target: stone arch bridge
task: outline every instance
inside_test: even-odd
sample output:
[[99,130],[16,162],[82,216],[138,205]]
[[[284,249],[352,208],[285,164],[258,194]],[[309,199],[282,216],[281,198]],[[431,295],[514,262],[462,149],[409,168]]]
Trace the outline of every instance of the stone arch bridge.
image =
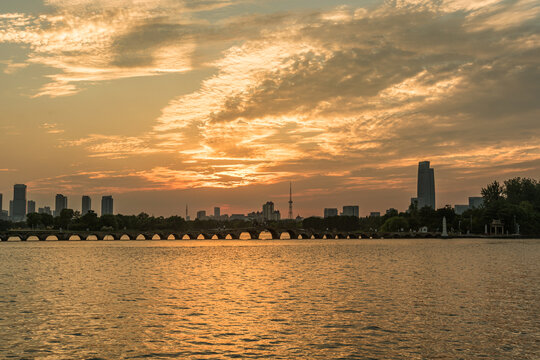
[[0,241],[35,241],[58,240],[62,241],[75,240],[195,240],[236,240],[261,239],[265,240],[278,239],[366,239],[393,238],[426,238],[441,237],[438,233],[388,233],[366,232],[346,232],[326,231],[320,232],[298,229],[293,230],[285,229],[251,228],[253,229],[215,230],[187,231],[178,232],[174,231],[79,231],[27,230],[0,232]]

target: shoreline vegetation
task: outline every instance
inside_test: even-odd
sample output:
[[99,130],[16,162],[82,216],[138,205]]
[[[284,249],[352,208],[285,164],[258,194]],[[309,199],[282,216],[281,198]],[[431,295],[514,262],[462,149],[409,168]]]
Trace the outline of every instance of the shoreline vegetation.
[[[290,220],[260,222],[237,220],[228,221],[200,220],[187,221],[180,216],[162,217],[154,217],[144,213],[137,215],[104,215],[99,217],[93,211],[83,215],[71,209],[64,209],[59,216],[34,213],[28,214],[26,222],[16,223],[0,220],[0,232],[42,232],[67,233],[108,232],[112,233],[129,232],[181,233],[198,232],[230,232],[253,229],[289,230],[296,233],[306,232],[312,234],[364,233],[380,237],[393,234],[397,237],[415,237],[440,236],[442,229],[442,219],[446,218],[449,237],[501,237],[505,238],[520,237],[532,238],[540,236],[540,182],[534,179],[517,177],[507,180],[502,185],[496,180],[480,190],[485,204],[481,207],[467,210],[461,215],[456,214],[453,208],[447,206],[436,210],[428,207],[417,209],[413,204],[403,213],[391,208],[383,217],[369,217],[337,216],[328,218],[310,217],[300,221]],[[501,234],[492,235],[490,225],[495,221],[505,228]]]

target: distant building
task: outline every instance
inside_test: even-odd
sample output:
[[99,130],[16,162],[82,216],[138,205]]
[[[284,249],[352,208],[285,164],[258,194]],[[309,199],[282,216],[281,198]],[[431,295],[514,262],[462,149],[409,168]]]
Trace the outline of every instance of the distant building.
[[9,212],[6,210],[1,210],[0,213],[0,220],[5,220],[5,221],[9,220]]
[[278,221],[281,219],[280,212],[274,209],[274,203],[270,201],[268,202],[262,206],[262,212],[263,220],[268,221]]
[[81,214],[83,215],[87,214],[91,209],[92,211],[91,204],[91,198],[88,196],[84,195],[83,197],[82,195],[82,201]]
[[465,211],[469,210],[469,205],[455,205],[454,208],[454,212],[458,215],[462,215]]
[[399,213],[400,212],[396,209],[394,208],[390,208],[386,210],[386,215],[391,216],[397,216]]
[[220,207],[214,207],[214,217],[216,220],[220,220],[221,213],[220,212]]
[[350,205],[348,206],[343,206],[343,211],[341,215],[344,216],[352,216],[359,217],[359,206],[356,206]]
[[469,197],[469,207],[470,209],[479,208],[483,207],[484,202],[483,197]]
[[101,215],[110,215],[114,214],[113,197],[109,195],[110,196],[104,196],[102,197],[101,208]]
[[370,212],[370,217],[380,217],[381,215],[381,213],[379,212]]
[[228,218],[231,220],[247,220],[247,219],[246,215],[242,214],[233,214]]
[[264,221],[263,213],[259,211],[255,212],[252,212],[247,214],[247,219],[251,221],[255,221],[260,222]]
[[274,207],[274,203],[272,202],[268,202],[262,206],[263,212],[263,216],[264,220],[273,220]]
[[28,214],[37,212],[36,211],[36,202],[32,200],[28,200],[27,205],[27,212]]
[[412,199],[411,197],[411,204],[410,202],[411,206],[412,206],[418,209],[418,199],[417,197],[413,197]]
[[13,208],[13,213],[11,217],[13,221],[24,221],[27,213],[27,200],[26,196],[27,186],[23,184],[14,184]]
[[10,200],[9,205],[9,216],[10,220],[13,220],[14,210],[13,200]]
[[206,220],[207,218],[206,211],[204,210],[199,210],[201,211],[197,211],[196,218],[199,220]]
[[324,218],[335,217],[333,216],[338,216],[338,209],[336,208],[325,208],[324,211]]
[[57,194],[55,198],[55,207],[54,216],[60,216],[62,210],[68,208],[68,201],[67,197],[61,194]]
[[0,192],[0,214],[3,210],[3,196]]
[[433,168],[430,168],[430,161],[424,161],[419,163],[418,170],[417,188],[417,192],[418,210],[426,206],[436,209],[435,193],[434,170]]
[[43,214],[53,215],[52,214],[52,212],[50,207],[48,206],[44,206],[46,207],[40,208],[38,209],[38,213]]

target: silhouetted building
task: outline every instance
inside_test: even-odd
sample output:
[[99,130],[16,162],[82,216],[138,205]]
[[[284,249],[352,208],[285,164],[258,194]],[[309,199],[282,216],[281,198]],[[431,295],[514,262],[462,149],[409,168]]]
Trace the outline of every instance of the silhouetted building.
[[37,212],[36,211],[36,205],[35,201],[31,200],[28,200],[27,205],[27,212],[28,214]]
[[325,208],[324,211],[324,218],[332,217],[337,216],[338,216],[338,209],[336,208]]
[[9,205],[9,216],[10,220],[13,220],[14,210],[13,200],[10,200]]
[[27,204],[26,193],[27,187],[23,184],[16,184],[14,186],[13,209],[13,213],[11,217],[13,221],[24,221],[26,214]]
[[43,214],[53,215],[52,214],[52,212],[50,207],[48,206],[44,206],[46,207],[40,208],[38,209],[38,213]]
[[246,215],[242,214],[233,214],[230,216],[230,220],[245,220],[243,221],[247,220],[247,219]]
[[280,212],[275,210],[274,209],[274,203],[270,201],[263,205],[262,209],[263,211],[262,212],[263,220],[268,221],[276,221],[280,220]]
[[221,215],[220,211],[220,207],[214,207],[214,218],[217,220],[219,220]]
[[381,213],[379,212],[370,212],[370,217],[380,217],[381,215]]
[[54,216],[60,216],[61,212],[63,209],[67,209],[68,205],[68,201],[67,197],[61,194],[57,194],[55,198],[55,207]]
[[7,210],[3,210],[1,211],[0,212],[0,218],[1,220],[5,220],[5,221],[9,220],[9,214]]
[[82,196],[82,201],[81,214],[83,215],[87,214],[91,209],[92,211],[91,204],[91,199],[90,197],[85,195],[86,196]]
[[3,210],[3,196],[0,192],[0,214]]
[[433,168],[430,168],[430,161],[424,161],[419,163],[418,170],[417,188],[417,192],[418,210],[426,206],[436,209],[435,193],[434,170]]
[[113,197],[109,195],[110,196],[104,196],[102,197],[101,208],[101,215],[111,215],[114,213],[113,204]]
[[455,204],[454,209],[455,214],[460,215],[462,215],[465,211],[469,210],[469,205],[456,205]]
[[469,207],[470,209],[483,207],[484,202],[483,197],[469,197]]
[[204,210],[199,210],[201,211],[197,211],[196,218],[200,220],[206,220],[207,218],[206,211]]
[[352,216],[359,217],[359,206],[356,206],[350,205],[348,206],[343,206],[343,211],[341,215],[344,216]]

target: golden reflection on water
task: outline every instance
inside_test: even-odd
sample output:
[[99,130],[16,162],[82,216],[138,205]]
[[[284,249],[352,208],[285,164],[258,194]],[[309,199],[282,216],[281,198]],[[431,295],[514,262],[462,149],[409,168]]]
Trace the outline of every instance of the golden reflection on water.
[[540,274],[540,240],[515,241],[469,240],[209,240],[164,241],[0,243],[0,326],[3,330],[0,353],[7,358],[83,358],[203,358],[349,359],[360,358],[498,358],[533,359],[538,353]]

